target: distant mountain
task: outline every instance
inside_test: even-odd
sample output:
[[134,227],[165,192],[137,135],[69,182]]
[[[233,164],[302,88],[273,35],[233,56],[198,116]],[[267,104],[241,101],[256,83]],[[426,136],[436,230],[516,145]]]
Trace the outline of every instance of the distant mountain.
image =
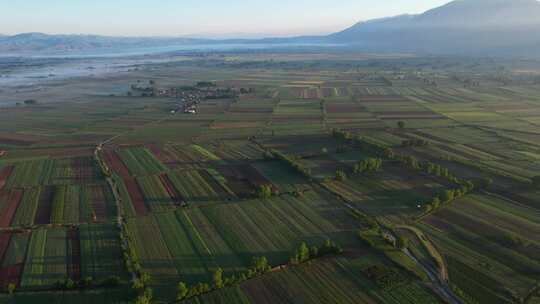
[[540,2],[535,0],[457,0],[419,15],[407,15],[361,22],[341,32],[328,36],[329,41],[351,44],[363,49],[377,51],[390,51],[444,54],[483,55],[507,55],[540,56]]
[[59,52],[64,53],[81,51],[90,52],[107,49],[120,49],[124,50],[157,47],[169,47],[190,44],[254,44],[258,43],[282,45],[301,44],[335,44],[355,50],[369,52],[396,52],[430,54],[491,56],[493,55],[533,57],[540,58],[540,2],[536,0],[457,0],[419,15],[404,15],[361,22],[343,31],[326,36],[311,36],[287,38],[243,39],[213,40],[209,39],[149,37],[112,37],[85,35],[49,35],[38,33],[28,33],[11,36],[0,36],[0,54],[37,53]]
[[147,37],[113,37],[90,35],[49,35],[41,33],[24,33],[12,36],[0,36],[0,53],[23,52],[63,52],[84,51],[102,49],[122,48],[126,49],[137,48],[179,45],[193,43],[201,43],[205,41],[201,39],[179,38]]

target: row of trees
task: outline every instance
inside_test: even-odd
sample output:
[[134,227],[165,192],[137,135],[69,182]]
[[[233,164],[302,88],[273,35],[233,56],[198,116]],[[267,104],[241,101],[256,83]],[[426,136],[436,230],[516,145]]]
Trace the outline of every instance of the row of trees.
[[369,158],[360,161],[356,164],[355,165],[353,171],[356,174],[361,174],[375,172],[379,171],[382,166],[382,159],[378,158]]
[[409,140],[403,140],[401,146],[404,147],[421,147],[428,146],[429,144],[429,142],[425,140],[419,139],[413,139]]
[[138,297],[134,301],[135,304],[148,304],[152,302],[153,295],[153,291],[148,285],[151,279],[150,275],[148,273],[144,272],[134,248],[132,246],[128,235],[126,234],[127,230],[127,226],[123,223],[123,230],[120,236],[124,251],[123,254],[124,261],[126,265],[127,270],[135,275],[134,279],[131,287],[138,293]]
[[320,246],[312,246],[310,249],[304,241],[298,248],[291,257],[290,262],[291,265],[297,265],[319,257],[323,257],[323,256],[340,254],[344,251],[340,246],[328,239]]
[[253,259],[252,266],[245,272],[238,276],[234,275],[225,278],[223,270],[219,268],[215,270],[212,276],[212,283],[204,283],[200,282],[190,287],[184,282],[179,282],[177,286],[177,293],[176,300],[179,301],[183,300],[216,290],[229,286],[237,284],[268,272],[271,270],[267,258],[263,256],[264,257],[254,257]]
[[355,135],[350,132],[345,131],[336,129],[332,129],[332,136],[338,140],[345,142],[345,143],[353,145],[357,147],[361,150],[371,153],[383,158],[392,159],[395,155],[392,149],[370,141],[360,136]]
[[[253,257],[252,265],[247,271],[237,276],[233,275],[229,277],[225,277],[222,268],[216,269],[213,274],[211,283],[204,283],[200,282],[189,287],[185,282],[179,282],[177,286],[177,293],[176,300],[180,301],[194,297],[205,293],[241,283],[247,280],[264,274],[270,271],[271,268],[266,257]],[[297,265],[322,256],[338,254],[343,252],[342,248],[330,240],[326,240],[320,247],[315,246],[308,248],[307,244],[303,242],[293,254],[289,262],[290,265]]]
[[274,149],[271,149],[266,151],[264,155],[265,159],[276,159],[281,161],[285,163],[299,173],[304,176],[310,179],[311,179],[311,169],[307,168],[302,164],[295,158],[287,155],[279,151]]

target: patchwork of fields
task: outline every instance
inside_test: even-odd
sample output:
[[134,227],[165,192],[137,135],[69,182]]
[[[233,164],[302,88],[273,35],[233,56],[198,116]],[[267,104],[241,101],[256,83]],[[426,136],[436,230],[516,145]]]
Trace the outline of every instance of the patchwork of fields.
[[[230,54],[213,60],[142,67],[112,81],[117,88],[128,88],[130,82],[153,83],[154,89],[210,94],[195,104],[196,114],[183,114],[179,98],[160,96],[128,96],[124,93],[84,95],[80,102],[41,104],[0,109],[0,150],[8,152],[0,157],[0,279],[0,302],[10,302],[12,297],[26,303],[43,294],[43,303],[73,303],[78,295],[88,294],[87,302],[119,303],[130,301],[151,289],[155,302],[175,302],[183,282],[189,292],[180,299],[187,303],[539,303],[535,289],[540,279],[540,87],[525,75],[500,81],[501,72],[480,67],[474,75],[464,75],[457,69],[424,68],[411,58],[410,66],[383,60],[379,68],[370,60],[319,66],[289,58],[290,62],[263,61],[272,68],[253,67]],[[201,89],[198,80],[211,81],[211,88],[243,93],[221,98]],[[329,242],[342,250],[330,256],[318,256],[318,248]],[[253,271],[254,262],[265,258],[265,271]],[[300,261],[299,254],[305,243],[311,257]],[[216,275],[228,279],[227,283],[216,284]]]

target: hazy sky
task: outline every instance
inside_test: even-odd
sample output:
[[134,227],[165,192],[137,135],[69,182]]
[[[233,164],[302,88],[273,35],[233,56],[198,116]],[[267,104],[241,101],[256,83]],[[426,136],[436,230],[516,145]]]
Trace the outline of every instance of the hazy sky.
[[194,35],[204,36],[233,35],[290,35],[327,33],[343,29],[359,21],[364,20],[407,13],[418,13],[450,1],[451,0],[0,0],[0,34],[12,34],[24,32],[73,33],[132,36],[148,36],[152,35],[171,36]]

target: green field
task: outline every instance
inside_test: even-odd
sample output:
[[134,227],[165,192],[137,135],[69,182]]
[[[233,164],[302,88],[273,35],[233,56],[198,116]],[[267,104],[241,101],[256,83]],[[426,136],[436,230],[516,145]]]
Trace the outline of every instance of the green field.
[[[174,303],[180,281],[189,289],[184,303],[539,303],[536,287],[540,279],[540,116],[539,69],[523,72],[523,66],[534,63],[500,59],[419,57],[398,55],[330,54],[315,52],[305,54],[232,52],[175,55],[127,67],[125,72],[97,77],[64,79],[38,90],[30,83],[28,88],[1,88],[0,95],[23,103],[0,109],[0,163],[0,303],[130,303],[146,291],[153,290],[153,303]],[[184,107],[196,107],[196,114],[184,114]],[[23,104],[29,98],[39,100],[36,105]],[[150,86],[145,97],[137,87]]]

